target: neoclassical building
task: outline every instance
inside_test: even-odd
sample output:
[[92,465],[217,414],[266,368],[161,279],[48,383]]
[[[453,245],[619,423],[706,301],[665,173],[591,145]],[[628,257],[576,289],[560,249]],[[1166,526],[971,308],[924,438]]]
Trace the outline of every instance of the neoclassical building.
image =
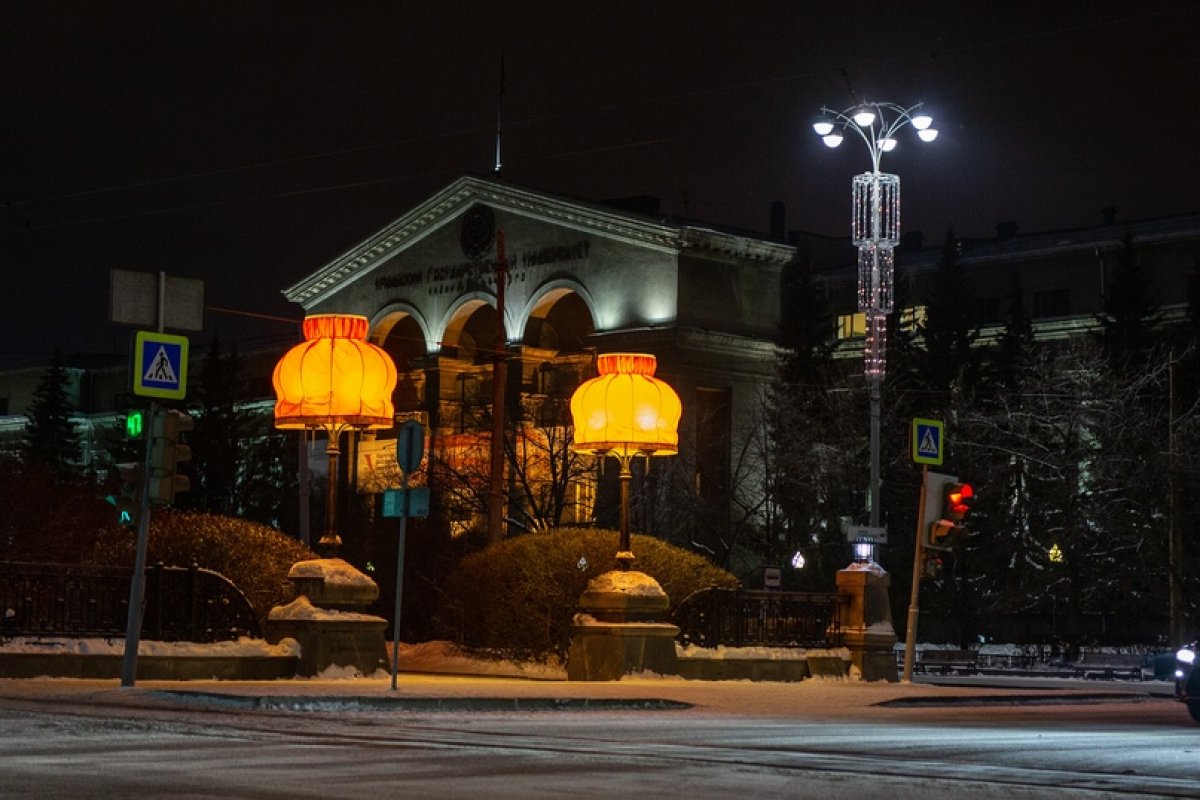
[[[721,509],[705,534],[676,530],[672,535],[720,539],[728,522],[730,494],[754,481],[737,459],[755,422],[763,388],[774,375],[784,267],[792,260],[795,248],[779,242],[629,210],[628,206],[592,204],[476,177],[462,177],[283,292],[308,313],[354,313],[370,319],[370,339],[391,353],[400,374],[395,400],[398,414],[418,416],[427,425],[431,451],[468,448],[490,401],[494,357],[499,349],[508,358],[508,401],[524,420],[509,427],[540,428],[543,441],[563,419],[563,403],[577,385],[593,374],[596,353],[628,351],[651,353],[658,359],[657,376],[672,384],[683,402],[679,456],[669,468],[707,506]],[[585,478],[573,487],[564,522],[583,522],[592,516],[592,489]],[[498,324],[496,281],[497,240],[502,231],[507,272],[502,327]],[[509,508],[508,517],[519,523],[522,509]],[[455,524],[478,524],[461,513]],[[655,527],[646,516],[642,528]]]

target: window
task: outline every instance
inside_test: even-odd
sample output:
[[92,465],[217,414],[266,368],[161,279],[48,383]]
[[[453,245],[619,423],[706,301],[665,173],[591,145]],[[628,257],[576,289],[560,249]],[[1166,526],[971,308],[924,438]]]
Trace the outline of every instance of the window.
[[900,329],[909,332],[915,332],[918,326],[925,322],[927,314],[927,306],[915,306],[906,308],[901,311],[899,323]]
[[975,320],[979,322],[995,322],[1001,320],[1000,305],[1000,299],[997,297],[984,297],[975,299],[974,308]]
[[1070,314],[1070,295],[1069,290],[1065,288],[1034,292],[1033,297],[1033,316],[1037,318],[1066,316]]
[[[836,322],[837,330],[837,337],[839,341],[848,339],[866,337],[866,315],[862,311],[854,314],[839,315]],[[914,332],[918,326],[924,323],[927,311],[926,306],[914,306],[901,310],[899,318],[899,325],[904,331]]]
[[727,496],[730,486],[730,453],[732,418],[732,403],[731,390],[727,388],[698,387],[696,395],[697,465],[696,474],[697,490],[703,499],[722,499]]
[[836,321],[837,331],[837,339],[841,340],[864,337],[866,332],[865,313],[858,313],[838,316]]

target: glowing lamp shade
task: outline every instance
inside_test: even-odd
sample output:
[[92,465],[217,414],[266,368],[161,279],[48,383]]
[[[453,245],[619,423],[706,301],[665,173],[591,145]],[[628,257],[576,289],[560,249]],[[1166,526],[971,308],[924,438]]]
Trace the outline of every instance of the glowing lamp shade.
[[583,383],[571,398],[571,410],[574,423],[574,448],[579,451],[611,454],[619,457],[635,455],[672,455],[678,451],[678,424],[682,413],[678,395],[667,383],[654,377],[656,359],[653,355],[624,353],[599,355],[597,364],[599,376]]
[[292,348],[275,366],[273,382],[277,400],[275,407],[275,427],[283,429],[353,427],[367,429],[391,428],[394,423],[392,396],[397,380],[396,368],[390,356],[379,347],[366,341],[369,321],[363,316],[329,314],[308,316],[302,324],[305,341]]

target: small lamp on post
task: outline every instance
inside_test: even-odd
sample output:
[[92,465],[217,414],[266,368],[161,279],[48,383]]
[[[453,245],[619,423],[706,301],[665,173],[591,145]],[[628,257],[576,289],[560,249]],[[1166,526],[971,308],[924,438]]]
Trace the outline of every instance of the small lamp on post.
[[274,412],[276,429],[321,429],[326,430],[328,463],[326,525],[319,546],[331,555],[341,545],[341,539],[336,530],[336,497],[338,442],[341,433],[348,429],[371,430],[392,428],[394,421],[392,396],[397,380],[397,372],[391,357],[381,348],[366,341],[369,323],[366,317],[354,315],[324,314],[307,316],[302,324],[305,341],[295,346],[277,363],[272,377],[277,399]]
[[571,397],[571,410],[574,427],[573,449],[601,457],[612,455],[620,462],[620,541],[617,558],[622,570],[628,570],[634,558],[630,544],[629,521],[629,487],[632,477],[630,465],[633,456],[674,455],[678,450],[678,425],[681,414],[681,405],[678,395],[667,383],[654,377],[657,361],[652,354],[612,353],[598,356],[597,362],[598,376],[583,383]]

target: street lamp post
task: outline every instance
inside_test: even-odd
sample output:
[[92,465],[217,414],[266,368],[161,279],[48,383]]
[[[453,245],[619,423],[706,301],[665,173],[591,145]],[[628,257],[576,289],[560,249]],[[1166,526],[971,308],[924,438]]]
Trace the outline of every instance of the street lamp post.
[[897,147],[896,133],[910,124],[923,142],[932,142],[939,134],[932,126],[932,119],[919,104],[906,108],[894,104],[867,102],[839,111],[823,108],[813,128],[829,148],[841,145],[846,130],[855,132],[866,145],[871,156],[872,170],[853,177],[852,238],[858,249],[858,308],[865,316],[864,374],[868,386],[870,406],[870,467],[868,499],[871,528],[878,528],[880,523],[880,417],[881,387],[886,371],[886,317],[893,311],[894,249],[899,242],[900,216],[900,185],[898,176],[879,171],[882,156]]

